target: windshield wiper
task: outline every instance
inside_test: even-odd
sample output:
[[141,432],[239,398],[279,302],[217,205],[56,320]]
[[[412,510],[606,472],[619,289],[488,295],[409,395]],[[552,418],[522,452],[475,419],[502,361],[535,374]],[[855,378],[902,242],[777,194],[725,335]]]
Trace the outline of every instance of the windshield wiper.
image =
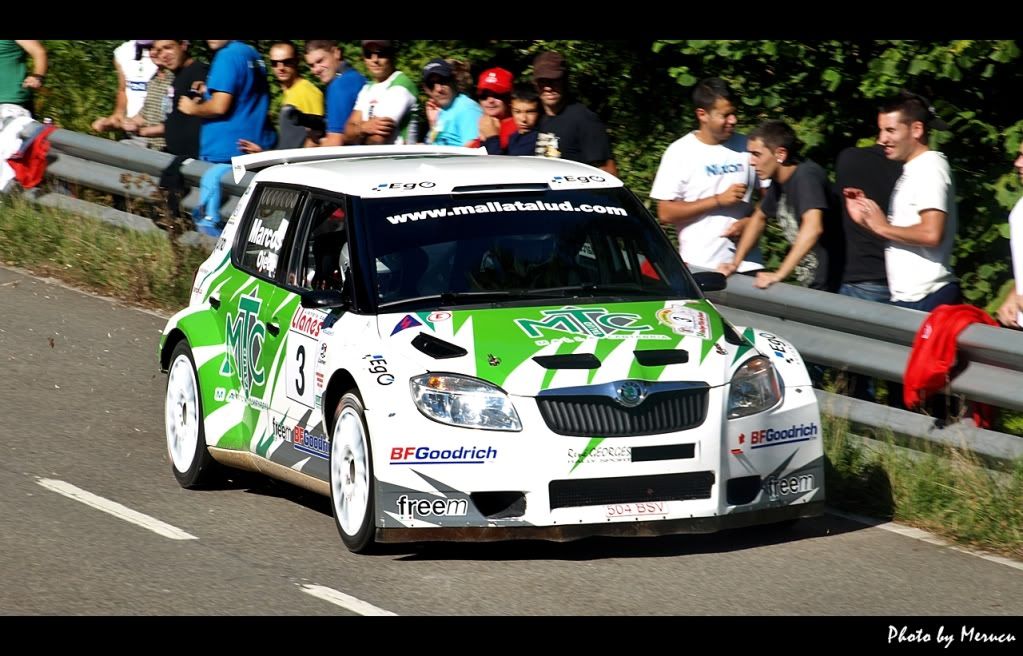
[[430,302],[438,302],[442,306],[479,302],[512,300],[524,298],[546,298],[552,296],[548,294],[539,294],[536,290],[513,289],[511,290],[487,290],[460,292],[445,292],[406,298],[378,304],[378,310],[397,308],[410,304],[420,304]]
[[559,293],[564,296],[598,295],[624,295],[655,296],[673,293],[668,288],[658,289],[650,289],[634,283],[601,284],[591,283],[583,283],[585,284],[554,287],[531,290],[531,293],[539,294],[550,293]]

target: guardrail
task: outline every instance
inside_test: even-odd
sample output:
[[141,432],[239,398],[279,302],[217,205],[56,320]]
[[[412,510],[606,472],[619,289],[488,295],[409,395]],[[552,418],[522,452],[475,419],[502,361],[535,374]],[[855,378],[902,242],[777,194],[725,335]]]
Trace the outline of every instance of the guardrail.
[[[708,295],[731,322],[781,334],[798,348],[805,360],[842,370],[900,382],[916,332],[926,313],[784,284],[774,285],[765,290],[754,288],[751,277],[733,274],[726,290]],[[47,177],[130,198],[151,199],[159,176],[174,158],[170,155],[59,128],[50,135],[51,153]],[[967,328],[958,339],[959,355],[966,366],[951,383],[951,391],[969,399],[1023,412],[1023,332],[976,324]],[[858,425],[890,430],[896,434],[964,448],[989,457],[1005,460],[1023,457],[1023,438],[977,428],[963,421],[942,427],[923,415],[816,390],[823,412]],[[84,212],[138,230],[157,229],[151,220],[52,193],[33,197],[38,202]],[[198,181],[211,164],[191,159],[181,169],[187,183],[193,187],[181,204],[190,211],[198,200]],[[251,179],[251,172],[236,184],[228,171],[221,180],[225,200],[220,212],[226,220]]]

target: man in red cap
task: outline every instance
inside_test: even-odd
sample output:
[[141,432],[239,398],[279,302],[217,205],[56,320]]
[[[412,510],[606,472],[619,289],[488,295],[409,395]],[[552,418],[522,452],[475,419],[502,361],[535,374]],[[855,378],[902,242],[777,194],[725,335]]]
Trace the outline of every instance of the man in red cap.
[[[490,68],[480,74],[477,87],[477,99],[484,112],[479,124],[480,138],[471,145],[486,145],[490,154],[503,154],[507,149],[510,136],[516,132],[516,125],[511,116],[510,100],[514,75],[504,68]],[[491,139],[497,137],[496,141]]]
[[556,52],[548,51],[539,54],[534,60],[533,77],[545,112],[539,123],[536,154],[549,157],[558,157],[590,164],[617,176],[617,168],[612,155],[605,126],[593,112],[580,103],[569,103],[567,68],[563,56]]

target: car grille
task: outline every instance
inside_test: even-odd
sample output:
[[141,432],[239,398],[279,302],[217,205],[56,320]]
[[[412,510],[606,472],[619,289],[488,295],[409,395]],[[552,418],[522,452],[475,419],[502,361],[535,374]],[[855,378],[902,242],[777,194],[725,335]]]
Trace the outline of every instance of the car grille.
[[712,471],[616,478],[557,480],[549,482],[550,509],[573,507],[625,503],[702,499],[709,499],[715,478]]
[[706,418],[709,392],[707,386],[693,389],[665,391],[652,394],[636,407],[629,408],[606,396],[564,396],[538,397],[537,401],[544,420],[551,430],[562,435],[616,437],[646,435],[686,430],[700,426]]

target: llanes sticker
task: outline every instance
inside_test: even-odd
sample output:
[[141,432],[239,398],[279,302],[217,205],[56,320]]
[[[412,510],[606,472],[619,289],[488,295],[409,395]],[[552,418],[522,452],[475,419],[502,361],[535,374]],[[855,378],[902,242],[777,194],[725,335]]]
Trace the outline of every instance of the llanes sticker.
[[656,312],[656,317],[661,324],[669,327],[677,334],[694,336],[704,339],[710,339],[711,335],[710,324],[708,316],[705,312],[681,305],[672,305]]

